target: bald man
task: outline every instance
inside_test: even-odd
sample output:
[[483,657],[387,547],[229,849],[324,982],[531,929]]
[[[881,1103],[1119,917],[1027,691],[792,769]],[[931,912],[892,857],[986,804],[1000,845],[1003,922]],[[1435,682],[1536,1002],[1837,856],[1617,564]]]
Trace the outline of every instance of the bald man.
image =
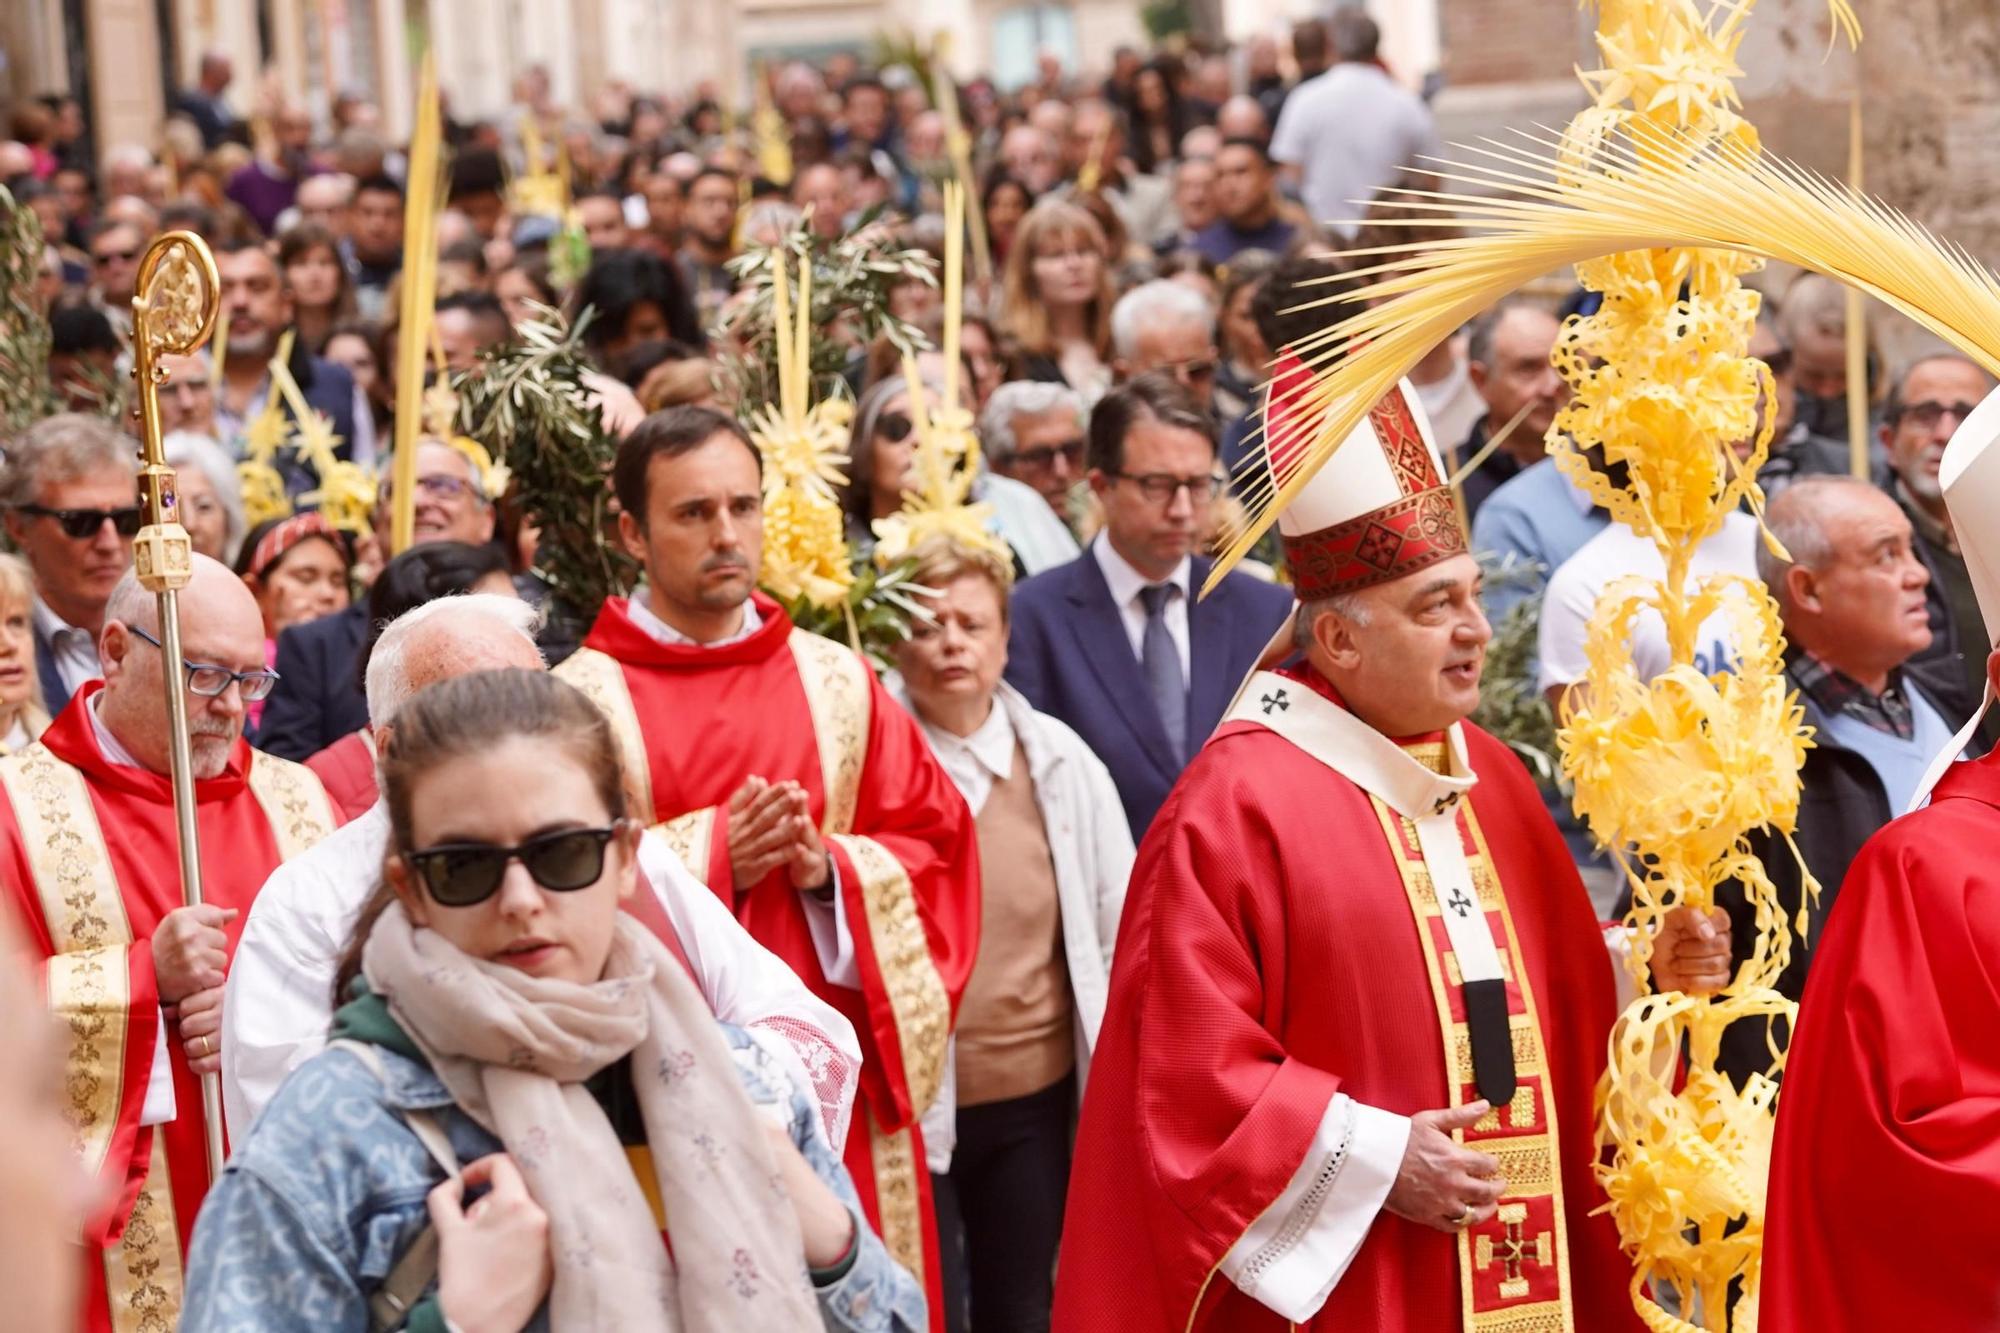
[[187,710],[204,905],[184,907],[170,770],[166,672],[155,600],[128,571],[111,592],[97,646],[104,678],[81,687],[37,743],[0,762],[0,888],[40,956],[43,994],[70,1033],[64,1092],[86,1168],[99,1181],[98,1206],[83,1234],[92,1273],[82,1327],[94,1330],[176,1320],[182,1255],[209,1179],[199,1075],[217,1070],[222,988],[241,917],[272,870],[331,832],[338,818],[317,778],[300,766],[252,751],[242,738],[245,704],[265,696],[274,680],[265,665],[261,614],[246,586],[221,563],[196,555],[192,579],[179,598],[185,662],[179,682]]
[[[336,1002],[331,984],[358,917],[378,883],[390,833],[386,806],[379,802],[314,850],[277,870],[256,898],[228,977],[223,1013],[223,1093],[232,1138],[241,1141],[290,1071],[322,1049]],[[862,1055],[851,1023],[811,994],[787,966],[755,942],[716,896],[692,877],[659,835],[649,833],[640,844],[640,864],[653,894],[637,896],[626,907],[686,963],[719,1018],[745,1028],[820,1108],[829,1139],[838,1152],[846,1133]],[[430,684],[476,671],[508,668],[543,669],[534,609],[514,598],[474,594],[431,601],[393,621],[377,640],[366,667],[369,712],[379,744],[404,701]]]

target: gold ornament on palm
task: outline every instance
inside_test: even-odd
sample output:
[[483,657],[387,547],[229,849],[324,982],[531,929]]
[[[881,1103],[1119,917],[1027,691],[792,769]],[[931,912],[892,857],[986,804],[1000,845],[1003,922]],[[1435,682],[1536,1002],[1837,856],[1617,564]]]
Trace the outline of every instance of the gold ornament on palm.
[[855,581],[837,491],[845,485],[846,442],[852,404],[838,398],[811,403],[811,256],[799,258],[799,295],[794,308],[781,250],[773,255],[773,332],[778,341],[779,402],[762,404],[749,418],[750,434],[763,459],[763,535],[761,583],[775,597],[786,604],[828,609],[844,604]]

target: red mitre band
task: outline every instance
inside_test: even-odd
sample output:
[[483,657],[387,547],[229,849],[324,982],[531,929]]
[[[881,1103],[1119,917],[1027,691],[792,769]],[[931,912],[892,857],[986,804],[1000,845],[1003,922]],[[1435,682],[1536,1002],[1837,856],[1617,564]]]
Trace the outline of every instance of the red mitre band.
[[1378,444],[1395,477],[1401,496],[1387,505],[1321,530],[1283,537],[1283,549],[1298,597],[1303,601],[1318,600],[1394,580],[1468,550],[1468,545],[1450,494],[1439,477],[1419,427],[1400,389],[1391,389],[1371,411],[1369,420]]

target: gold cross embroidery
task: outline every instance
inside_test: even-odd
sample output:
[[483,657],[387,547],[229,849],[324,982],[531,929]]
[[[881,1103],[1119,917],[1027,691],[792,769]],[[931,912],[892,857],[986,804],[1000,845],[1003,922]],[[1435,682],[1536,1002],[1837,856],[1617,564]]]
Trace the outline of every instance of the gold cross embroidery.
[[1531,1263],[1544,1269],[1552,1264],[1553,1242],[1550,1233],[1544,1231],[1530,1239],[1525,1233],[1528,1211],[1526,1204],[1514,1203],[1499,1206],[1497,1219],[1504,1227],[1504,1234],[1497,1244],[1493,1237],[1484,1235],[1477,1237],[1475,1265],[1483,1273],[1498,1259],[1503,1266],[1503,1276],[1498,1288],[1500,1297],[1507,1300],[1519,1299],[1530,1295],[1531,1286],[1523,1274],[1524,1266]]

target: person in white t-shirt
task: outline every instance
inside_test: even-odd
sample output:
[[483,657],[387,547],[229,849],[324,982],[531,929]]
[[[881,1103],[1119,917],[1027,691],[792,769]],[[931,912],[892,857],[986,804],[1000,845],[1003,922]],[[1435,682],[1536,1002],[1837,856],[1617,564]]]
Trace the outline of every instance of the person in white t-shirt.
[[[1655,544],[1621,523],[1612,525],[1585,544],[1558,569],[1548,584],[1539,629],[1540,688],[1558,703],[1563,690],[1586,675],[1585,641],[1588,624],[1602,594],[1614,582],[1629,575],[1662,581],[1666,569]],[[1721,529],[1696,548],[1689,566],[1690,585],[1709,574],[1730,574],[1756,582],[1757,520],[1743,511],[1728,514]],[[1656,610],[1641,611],[1632,624],[1631,659],[1642,682],[1666,672],[1672,661],[1663,622]],[[1693,664],[1705,674],[1733,669],[1738,655],[1729,618],[1719,611],[1700,625]]]
[[1331,21],[1338,63],[1323,73],[1300,84],[1285,100],[1271,140],[1271,157],[1285,168],[1285,179],[1298,188],[1312,220],[1350,239],[1376,192],[1409,169],[1426,170],[1421,159],[1438,153],[1435,123],[1423,100],[1397,82],[1379,63],[1379,27],[1359,11],[1341,10]]

